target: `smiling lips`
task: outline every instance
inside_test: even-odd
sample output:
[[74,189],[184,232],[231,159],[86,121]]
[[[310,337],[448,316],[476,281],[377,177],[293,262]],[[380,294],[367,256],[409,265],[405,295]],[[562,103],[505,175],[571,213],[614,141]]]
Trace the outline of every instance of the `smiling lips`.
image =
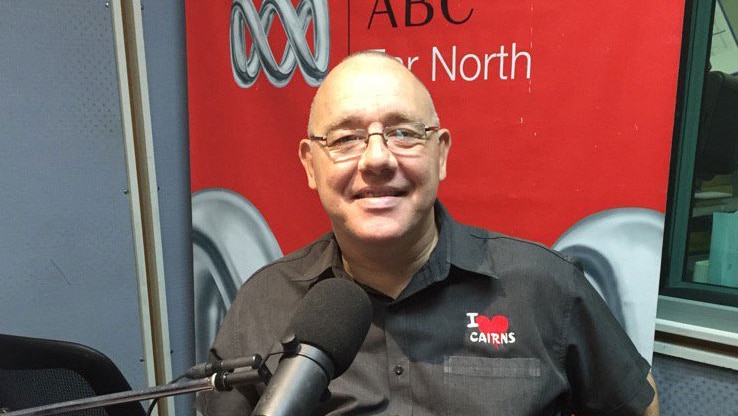
[[354,199],[376,198],[389,197],[398,197],[402,196],[406,194],[406,192],[395,188],[369,188],[367,189],[363,189],[354,195]]

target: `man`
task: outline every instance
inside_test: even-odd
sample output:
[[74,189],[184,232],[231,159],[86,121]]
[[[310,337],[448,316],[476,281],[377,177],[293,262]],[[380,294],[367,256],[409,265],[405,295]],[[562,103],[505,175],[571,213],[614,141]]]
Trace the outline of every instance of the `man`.
[[[430,94],[414,75],[394,59],[372,51],[352,55],[332,70],[314,96],[308,125],[309,139],[301,140],[298,153],[306,172],[309,187],[316,190],[332,224],[332,233],[260,270],[242,287],[222,325],[212,351],[217,359],[280,351],[279,341],[297,304],[314,283],[326,278],[352,279],[366,290],[373,304],[373,322],[360,351],[350,368],[330,384],[332,398],[318,407],[317,414],[459,415],[498,414],[507,416],[576,414],[623,415],[658,414],[658,405],[647,362],[641,358],[617,322],[577,268],[557,253],[532,243],[455,223],[436,198],[440,181],[444,180],[451,141],[450,132],[441,127]],[[248,415],[258,399],[258,385],[227,393],[210,393],[200,397],[201,410],[208,415]]]

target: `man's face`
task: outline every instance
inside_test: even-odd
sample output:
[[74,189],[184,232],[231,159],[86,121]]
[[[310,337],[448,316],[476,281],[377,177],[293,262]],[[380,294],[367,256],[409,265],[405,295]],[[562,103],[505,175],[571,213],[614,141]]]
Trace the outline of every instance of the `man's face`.
[[[429,133],[429,139],[412,154],[399,156],[389,152],[381,135],[371,135],[366,150],[357,158],[334,162],[322,142],[301,141],[300,156],[307,173],[309,187],[317,191],[339,241],[349,239],[367,243],[395,241],[416,242],[434,226],[433,207],[440,181],[445,178],[447,157],[450,145],[450,134],[445,130]],[[404,122],[423,122],[427,126],[434,126],[434,111],[429,97],[415,77],[397,63],[388,59],[374,56],[359,56],[344,62],[329,75],[317,94],[313,105],[309,129],[311,134],[321,137],[334,128],[365,129],[370,133],[381,132],[384,127]]]

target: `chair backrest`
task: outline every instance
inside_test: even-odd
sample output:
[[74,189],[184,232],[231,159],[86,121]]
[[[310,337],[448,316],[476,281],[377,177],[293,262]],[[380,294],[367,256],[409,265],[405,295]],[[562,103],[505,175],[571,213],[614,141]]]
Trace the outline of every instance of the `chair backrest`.
[[[130,390],[130,386],[116,365],[106,356],[98,351],[80,344],[61,341],[0,334],[0,407],[11,411]],[[144,416],[145,412],[140,402],[131,402],[102,408],[73,412],[74,415],[87,416]]]

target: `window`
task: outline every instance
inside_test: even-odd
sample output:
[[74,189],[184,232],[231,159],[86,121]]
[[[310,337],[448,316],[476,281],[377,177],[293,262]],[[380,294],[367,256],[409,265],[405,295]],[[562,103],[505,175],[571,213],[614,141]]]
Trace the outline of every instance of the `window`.
[[[738,368],[738,353],[724,346],[738,347],[738,43],[735,38],[738,27],[738,0],[695,0],[687,2],[686,8],[673,149],[666,220],[655,351],[734,368]],[[712,362],[720,356],[732,355],[735,362]],[[706,353],[719,355],[711,358]]]

